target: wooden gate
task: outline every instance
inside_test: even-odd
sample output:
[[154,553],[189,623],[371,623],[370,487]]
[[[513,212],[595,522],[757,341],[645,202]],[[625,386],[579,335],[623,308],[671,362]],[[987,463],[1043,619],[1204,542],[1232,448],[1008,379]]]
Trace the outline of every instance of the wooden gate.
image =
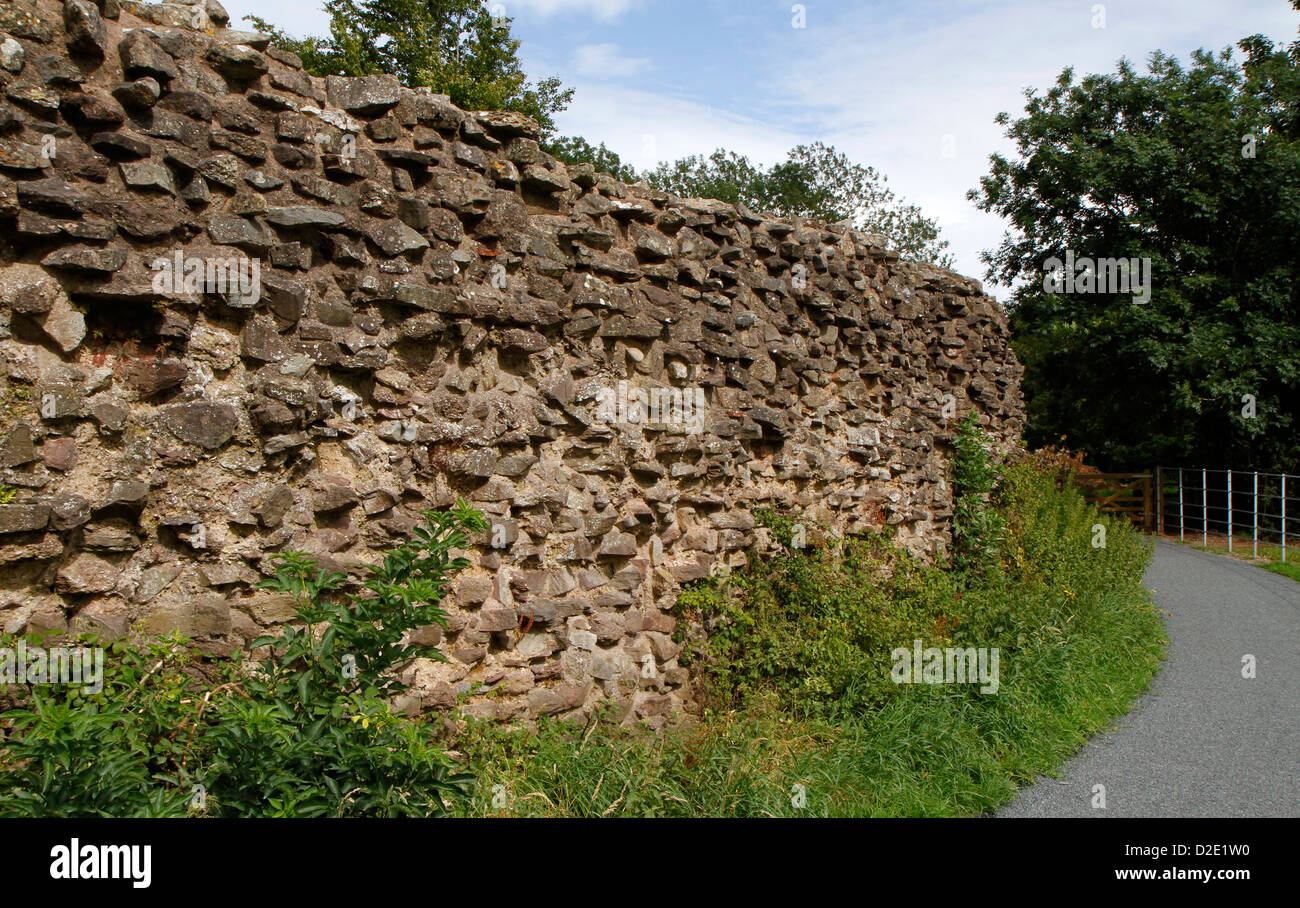
[[1104,513],[1127,517],[1137,526],[1149,531],[1156,530],[1156,511],[1154,499],[1155,477],[1150,473],[1090,473],[1086,474],[1075,474],[1072,478],[1087,500]]

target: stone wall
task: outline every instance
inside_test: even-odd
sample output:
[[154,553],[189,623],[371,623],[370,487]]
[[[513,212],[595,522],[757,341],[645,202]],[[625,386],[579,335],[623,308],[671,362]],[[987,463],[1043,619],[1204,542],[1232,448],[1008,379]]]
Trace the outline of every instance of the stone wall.
[[0,509],[0,618],[5,630],[186,631],[215,653],[230,652],[292,614],[285,600],[254,590],[273,552],[301,548],[345,572],[406,537],[421,511],[467,498],[494,522],[449,598],[450,630],[422,630],[452,661],[412,666],[406,709],[447,707],[475,681],[498,690],[468,707],[482,716],[569,714],[608,698],[655,722],[690,698],[687,672],[678,665],[671,608],[681,584],[742,561],[757,541],[753,507],[795,508],[846,533],[889,524],[914,551],[940,557],[949,541],[951,417],[975,408],[1002,444],[1018,440],[1022,406],[1004,318],[975,282],[936,268],[899,262],[880,239],[842,227],[768,218],[738,206],[678,198],[558,162],[539,150],[536,124],[515,114],[463,112],[440,95],[402,88],[390,77],[314,79],[262,36],[228,30],[221,7],[82,0],[5,0],[0,16],[0,479],[18,494]]

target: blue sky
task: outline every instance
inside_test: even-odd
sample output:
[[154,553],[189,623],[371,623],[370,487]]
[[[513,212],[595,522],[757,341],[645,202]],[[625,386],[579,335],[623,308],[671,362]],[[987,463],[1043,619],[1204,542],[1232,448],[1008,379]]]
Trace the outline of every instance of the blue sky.
[[[557,118],[561,132],[605,143],[637,167],[726,146],[767,165],[781,159],[791,146],[821,139],[888,176],[892,190],[938,221],[963,273],[983,279],[978,253],[997,244],[1004,229],[1000,218],[977,211],[964,197],[986,171],[988,154],[1010,148],[993,119],[999,111],[1021,112],[1024,87],[1046,88],[1065,65],[1083,72],[1110,72],[1121,56],[1139,62],[1157,48],[1184,58],[1197,47],[1220,49],[1249,34],[1261,33],[1281,42],[1295,40],[1300,18],[1285,0],[938,0],[808,0],[802,4],[804,28],[796,28],[796,5],[786,0],[487,0],[513,18],[525,71],[534,78],[555,74],[577,91],[571,108]],[[279,0],[272,9],[253,0],[222,0],[234,19],[256,12],[296,35],[326,33],[321,0]]]

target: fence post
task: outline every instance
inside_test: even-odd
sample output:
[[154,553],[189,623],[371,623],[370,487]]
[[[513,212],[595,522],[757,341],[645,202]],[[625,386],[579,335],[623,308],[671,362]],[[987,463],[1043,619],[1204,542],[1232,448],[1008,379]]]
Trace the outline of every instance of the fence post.
[[1149,532],[1151,528],[1152,506],[1152,478],[1150,474],[1144,474],[1141,479],[1141,490],[1143,498],[1143,512],[1142,529],[1144,533]]
[[1156,531],[1158,536],[1163,534],[1164,493],[1162,468],[1158,465],[1155,469],[1156,476],[1157,494],[1158,503],[1157,508],[1157,522]]
[[1227,504],[1228,508],[1227,523],[1228,547],[1228,552],[1232,553],[1233,537],[1233,501],[1232,472],[1229,468],[1227,472]]
[[1253,543],[1252,558],[1258,558],[1258,519],[1259,489],[1259,475],[1257,471],[1254,473],[1253,506]]
[[1184,511],[1184,493],[1183,468],[1178,468],[1178,491],[1179,513],[1179,528],[1180,542],[1184,541],[1185,530]]
[[1202,504],[1203,532],[1204,536],[1203,543],[1204,547],[1208,549],[1208,495],[1207,491],[1208,481],[1208,470],[1203,468],[1202,485]]
[[1285,472],[1282,476],[1281,487],[1281,496],[1282,500],[1281,511],[1281,557],[1284,564],[1286,560],[1286,477]]

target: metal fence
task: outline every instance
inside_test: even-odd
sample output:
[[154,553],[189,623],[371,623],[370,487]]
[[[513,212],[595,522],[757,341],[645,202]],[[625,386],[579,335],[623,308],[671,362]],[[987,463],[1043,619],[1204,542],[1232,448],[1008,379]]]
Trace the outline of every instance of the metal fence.
[[1253,555],[1257,556],[1260,543],[1280,545],[1282,561],[1287,561],[1288,542],[1295,549],[1300,526],[1296,519],[1300,514],[1300,475],[1179,467],[1156,470],[1158,531],[1172,533],[1175,526],[1180,540],[1200,534],[1207,548],[1211,534],[1226,535],[1228,550],[1233,551],[1234,544],[1250,544]]

